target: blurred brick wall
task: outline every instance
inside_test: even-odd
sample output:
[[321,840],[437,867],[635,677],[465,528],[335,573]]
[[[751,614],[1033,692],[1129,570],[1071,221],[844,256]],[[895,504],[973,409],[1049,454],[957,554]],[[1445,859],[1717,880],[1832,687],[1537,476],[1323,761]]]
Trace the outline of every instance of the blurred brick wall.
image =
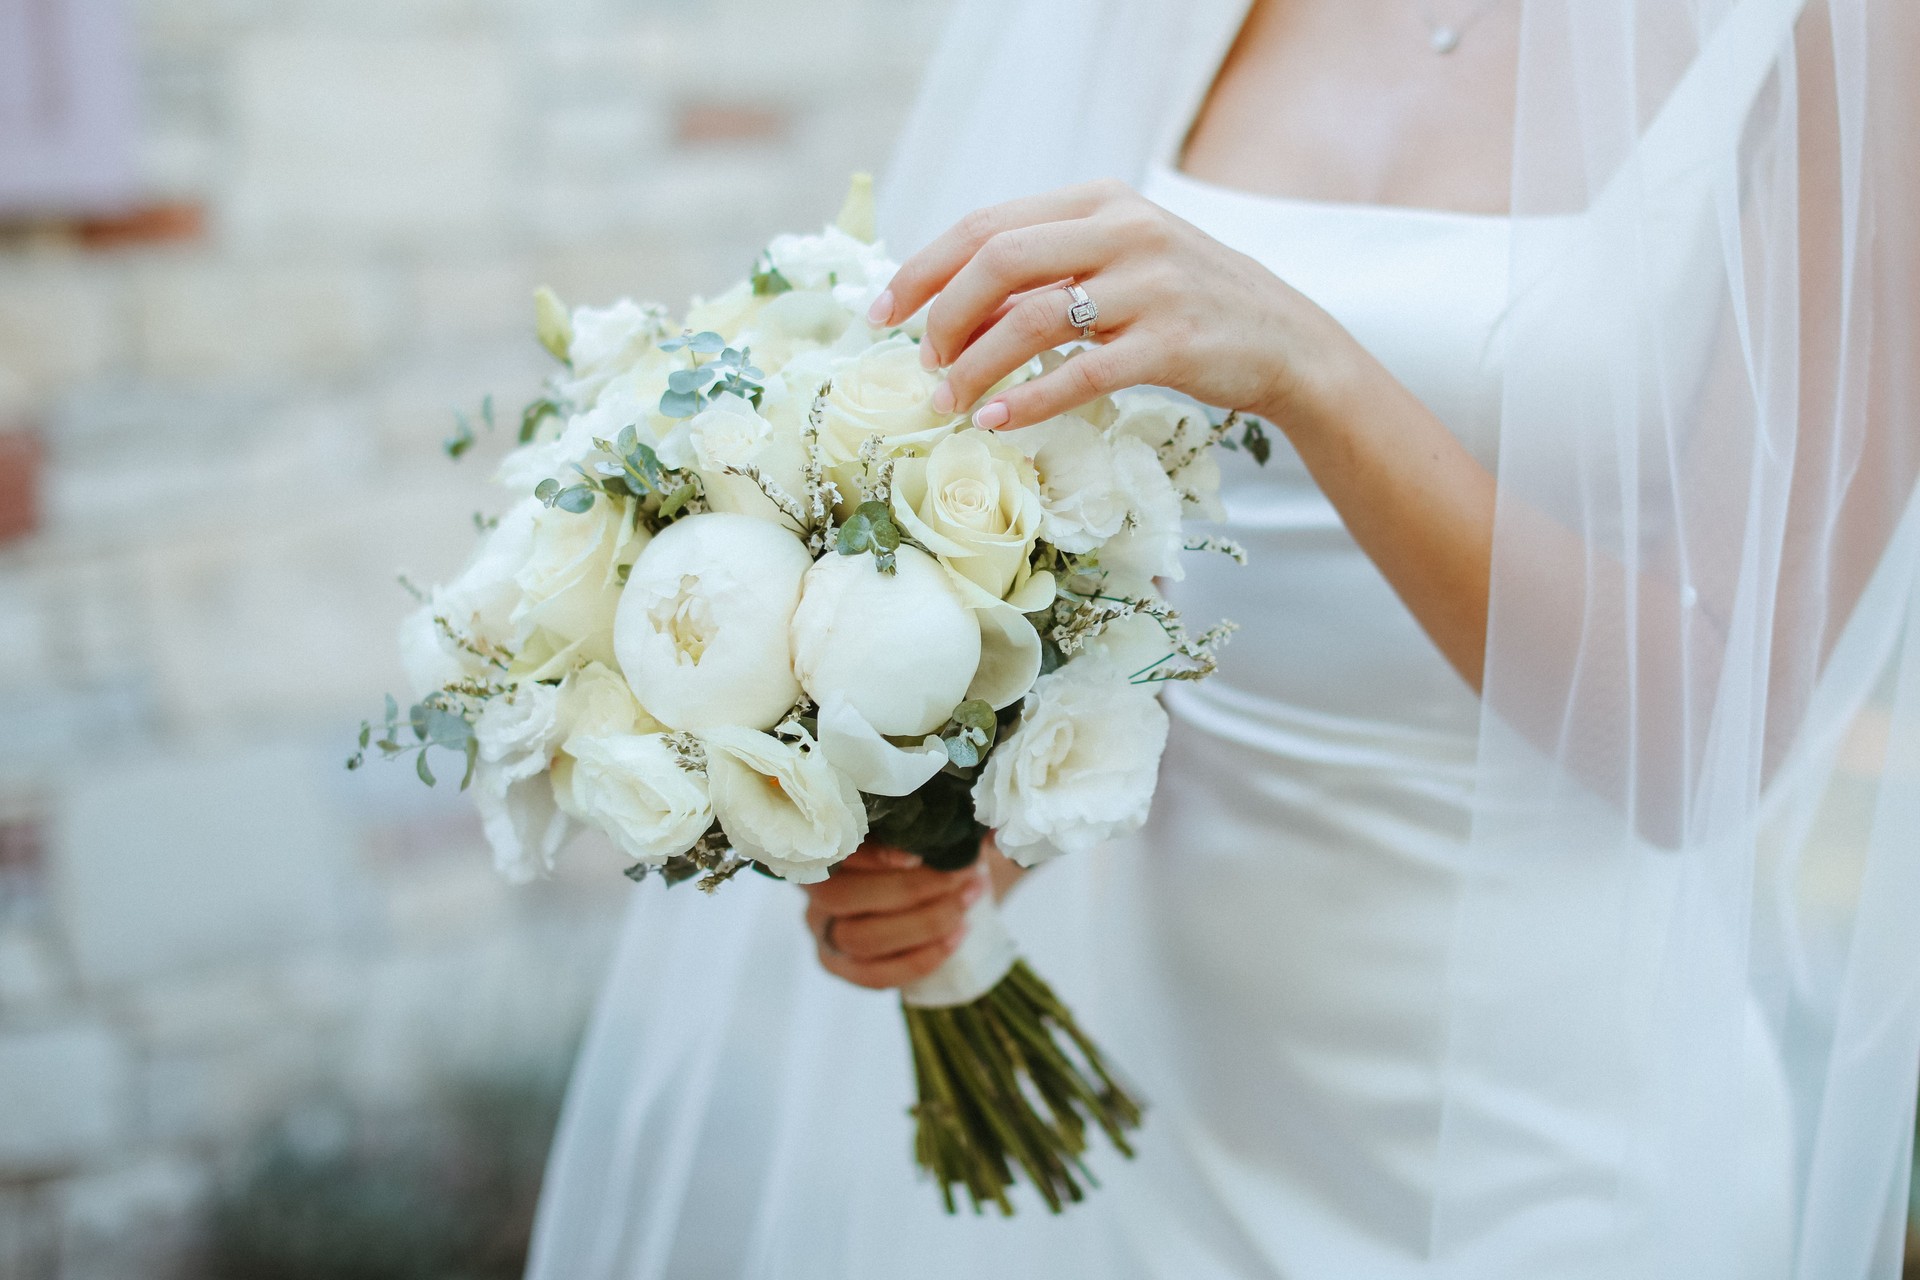
[[0,733],[0,1278],[166,1276],[171,1227],[190,1219],[222,1157],[258,1125],[315,1094],[384,1101],[424,1095],[438,1078],[563,1052],[580,1023],[625,889],[614,859],[583,843],[555,883],[512,891],[493,880],[463,802],[376,766],[351,778],[339,768],[355,724],[400,682],[391,634],[406,605],[395,570],[433,581],[465,556],[487,460],[451,465],[437,452],[454,410],[489,392],[510,407],[534,387],[545,360],[529,338],[530,290],[547,282],[576,302],[631,294],[674,302],[737,279],[768,234],[830,218],[851,169],[881,165],[944,6],[927,0],[139,0],[142,207],[110,221],[0,225]]

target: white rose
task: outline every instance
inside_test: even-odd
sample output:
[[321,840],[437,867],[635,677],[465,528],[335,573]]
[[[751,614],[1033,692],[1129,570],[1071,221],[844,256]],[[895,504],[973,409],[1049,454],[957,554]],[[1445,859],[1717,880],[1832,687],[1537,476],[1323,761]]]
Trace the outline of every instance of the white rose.
[[686,853],[713,823],[705,777],[682,764],[679,753],[658,732],[599,737],[576,736],[568,742],[569,761],[556,771],[555,789],[565,788],[565,807],[577,818],[604,831],[626,855],[649,866],[659,866],[669,858]]
[[[535,503],[528,558],[513,578],[523,594],[512,619],[523,637],[542,630],[554,641],[553,652],[604,662],[613,661],[612,628],[621,593],[620,568],[633,563],[647,543],[647,534],[634,526],[631,500],[600,495],[586,512],[576,513]],[[522,654],[522,665],[541,661],[539,645]]]
[[902,458],[893,472],[892,509],[904,532],[938,556],[942,562],[992,595],[1003,598],[1030,576],[1030,557],[1044,518],[1034,466],[1015,444],[986,431],[968,429],[939,440],[927,456]]
[[800,602],[792,617],[794,670],[807,693],[820,703],[841,697],[880,735],[922,735],[939,728],[966,696],[981,659],[980,625],[939,563],[914,547],[901,546],[895,554],[896,572],[880,573],[870,552],[855,556],[827,554],[807,572]]
[[887,259],[881,245],[860,240],[835,226],[827,226],[820,235],[786,234],[774,237],[766,252],[772,265],[788,283],[798,290],[828,289],[843,285],[865,286],[873,277],[890,278],[894,267]]
[[[750,348],[754,364],[764,371],[778,372],[800,355],[832,347],[850,332],[855,317],[831,295],[814,292],[791,291],[772,298],[758,315],[751,329],[743,332],[738,342]],[[871,335],[867,332],[865,342],[871,342]]]
[[815,883],[825,879],[830,868],[856,850],[867,833],[867,817],[861,796],[853,783],[833,767],[808,738],[795,743],[747,729],[723,728],[701,735],[708,757],[709,789],[714,812],[735,849],[795,884]]
[[683,518],[667,526],[635,561],[614,622],[613,643],[620,667],[643,707],[662,723],[678,730],[704,730],[723,725],[762,729],[776,725],[797,700],[801,688],[793,673],[788,629],[812,558],[797,537],[771,522],[737,514],[713,512]]
[[1169,721],[1149,685],[1134,685],[1108,663],[1077,659],[1037,681],[1014,732],[993,749],[973,791],[977,820],[994,829],[1000,849],[1028,867],[1059,853],[1080,852],[1140,827],[1147,818]]
[[1179,558],[1183,547],[1182,502],[1153,448],[1134,436],[1113,437],[1113,458],[1118,488],[1127,506],[1125,526],[1099,550],[1100,566],[1125,578],[1146,579],[1161,577],[1179,580],[1185,574]]
[[657,307],[644,307],[626,298],[607,308],[577,308],[572,315],[572,333],[568,351],[573,380],[568,392],[581,403],[590,403],[609,381],[641,365],[666,363],[666,353],[659,352],[657,342],[667,334],[665,313]]
[[555,741],[564,752],[573,737],[615,737],[629,734],[660,732],[665,728],[641,707],[624,677],[604,664],[593,662],[569,674],[559,688],[555,714],[556,726]]
[[552,776],[544,771],[516,778],[500,766],[481,761],[476,764],[472,790],[484,833],[492,850],[496,869],[509,880],[520,884],[552,869],[558,851],[570,833],[570,822],[556,802]]
[[713,299],[695,299],[684,320],[685,328],[697,332],[718,332],[724,335],[740,332],[754,321],[768,300],[753,292],[750,282],[742,281]]
[[1103,432],[1079,416],[1062,416],[1008,434],[1033,460],[1044,516],[1040,536],[1063,551],[1076,554],[1091,552],[1122,529],[1129,509],[1114,465],[1112,444]]
[[727,467],[755,466],[786,495],[800,501],[804,498],[805,450],[798,433],[778,430],[744,398],[724,392],[702,411],[674,428],[661,443],[658,455],[666,466],[697,471],[712,509],[779,521],[786,519],[754,479],[728,472]]
[[856,462],[868,437],[878,436],[889,451],[924,451],[953,430],[960,419],[955,414],[940,414],[932,407],[932,396],[942,377],[921,367],[916,342],[899,335],[874,345],[859,355],[839,362],[831,371],[832,387],[826,402],[821,431],[821,447],[830,463],[840,465]]

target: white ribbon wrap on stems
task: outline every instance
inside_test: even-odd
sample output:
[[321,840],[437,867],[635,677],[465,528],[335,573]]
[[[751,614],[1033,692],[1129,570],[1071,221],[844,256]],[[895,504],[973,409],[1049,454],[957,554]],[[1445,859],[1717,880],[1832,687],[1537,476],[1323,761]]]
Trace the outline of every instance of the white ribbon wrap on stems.
[[903,1002],[914,1007],[937,1008],[970,1004],[985,995],[1005,977],[1018,957],[1017,947],[1000,914],[992,893],[987,893],[969,909],[966,919],[967,934],[960,946],[939,969],[922,980],[902,988]]

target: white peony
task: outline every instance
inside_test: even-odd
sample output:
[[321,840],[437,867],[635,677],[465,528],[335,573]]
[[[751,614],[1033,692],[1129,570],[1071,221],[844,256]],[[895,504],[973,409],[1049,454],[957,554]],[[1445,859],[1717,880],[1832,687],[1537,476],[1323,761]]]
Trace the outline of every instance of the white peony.
[[928,555],[909,545],[895,552],[896,572],[880,573],[871,554],[825,556],[808,570],[799,605],[792,615],[793,663],[801,685],[818,703],[840,696],[880,735],[922,735],[941,727],[966,695],[982,656],[980,626],[944,569]]
[[[749,347],[755,365],[770,374],[786,368],[794,358],[833,347],[850,335],[856,317],[830,295],[814,292],[791,291],[772,298],[758,315],[752,328],[741,333],[738,343]],[[871,343],[871,333],[861,324],[851,337],[865,345]]]
[[635,561],[613,625],[613,646],[622,670],[643,707],[660,722],[675,729],[704,730],[727,725],[763,730],[776,724],[797,701],[801,688],[792,671],[789,628],[812,557],[797,537],[773,523],[738,514],[714,512],[686,517],[667,526]]
[[857,462],[867,438],[878,436],[889,451],[925,451],[954,430],[960,419],[956,414],[941,414],[933,408],[932,397],[942,378],[920,366],[917,344],[903,335],[873,345],[859,355],[841,361],[831,369],[832,387],[826,402],[821,429],[821,447],[828,461],[838,466]]
[[855,851],[867,834],[867,814],[855,784],[834,768],[807,737],[796,743],[764,733],[729,727],[703,734],[712,809],[735,849],[795,884],[815,883],[825,879],[831,867]]
[[901,458],[893,472],[892,510],[904,533],[934,553],[946,566],[996,597],[1004,598],[1030,576],[1030,558],[1044,518],[1035,467],[1014,443],[986,431],[967,429],[941,439],[926,456]]
[[605,831],[622,851],[639,862],[655,867],[689,850],[714,820],[704,776],[682,764],[680,755],[659,732],[598,737],[574,736],[568,743],[569,760],[556,770],[555,785],[567,810],[578,819]]
[[1124,528],[1100,549],[1099,562],[1104,569],[1130,579],[1169,578],[1179,580],[1185,573],[1179,557],[1183,547],[1182,500],[1163,468],[1158,454],[1146,443],[1134,436],[1117,436],[1112,439],[1115,476],[1127,510]]
[[1150,685],[1129,684],[1123,672],[1104,662],[1079,658],[1037,681],[1013,733],[995,747],[973,790],[977,819],[994,830],[1001,850],[1026,867],[1061,853],[1080,852],[1140,827],[1147,818],[1169,722]]
[[517,631],[523,638],[542,630],[551,642],[549,646],[534,646],[522,655],[521,669],[561,655],[612,662],[611,633],[621,594],[620,568],[632,564],[647,544],[648,535],[635,526],[631,500],[600,495],[586,512],[576,513],[535,503],[528,557],[513,577],[522,594],[512,616]]
[[1093,551],[1123,528],[1128,508],[1114,464],[1112,444],[1106,434],[1081,417],[1070,414],[1006,434],[1029,454],[1034,467],[1043,515],[1041,538],[1064,551],[1077,554]]

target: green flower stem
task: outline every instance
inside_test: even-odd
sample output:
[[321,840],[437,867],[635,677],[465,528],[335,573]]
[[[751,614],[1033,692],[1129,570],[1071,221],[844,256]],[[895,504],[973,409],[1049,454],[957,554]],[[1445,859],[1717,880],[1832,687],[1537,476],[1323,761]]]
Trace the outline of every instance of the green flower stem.
[[917,1093],[915,1151],[916,1161],[934,1176],[948,1211],[957,1211],[956,1187],[963,1186],[975,1213],[992,1203],[1008,1216],[1014,1211],[1008,1193],[1017,1177],[1024,1176],[1054,1213],[1084,1198],[1086,1186],[1099,1185],[1084,1161],[1089,1120],[1097,1124],[1123,1156],[1133,1154],[1125,1135],[1141,1123],[1141,1105],[1116,1081],[1100,1053],[1063,1004],[1022,960],[991,991],[969,1005],[943,1008],[903,1007],[914,1057]]

